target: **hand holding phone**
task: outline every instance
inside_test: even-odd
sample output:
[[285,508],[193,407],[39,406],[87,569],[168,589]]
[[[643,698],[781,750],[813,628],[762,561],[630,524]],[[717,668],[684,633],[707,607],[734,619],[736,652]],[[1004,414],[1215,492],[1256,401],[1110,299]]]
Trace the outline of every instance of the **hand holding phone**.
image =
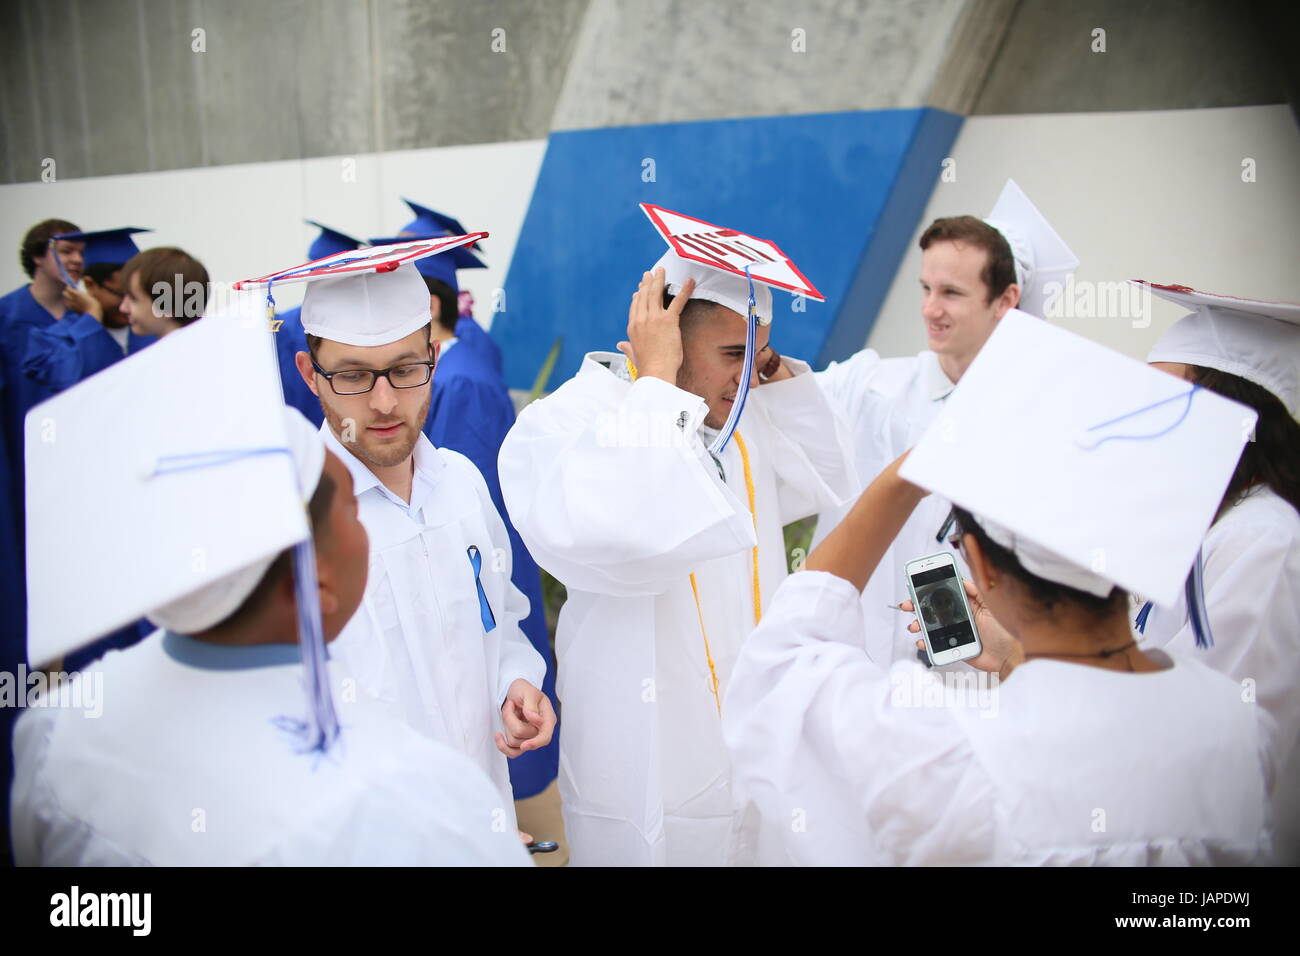
[[963,585],[958,575],[953,554],[946,552],[909,561],[905,568],[909,594],[924,636],[924,648],[932,667],[978,657],[983,649]]

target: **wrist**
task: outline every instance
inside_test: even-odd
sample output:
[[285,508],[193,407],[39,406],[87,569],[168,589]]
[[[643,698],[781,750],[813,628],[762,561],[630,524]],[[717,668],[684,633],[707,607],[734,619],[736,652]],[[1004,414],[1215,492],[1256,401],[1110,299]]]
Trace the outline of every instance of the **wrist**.
[[672,385],[676,386],[677,368],[670,368],[664,364],[648,364],[638,368],[638,377],[651,377],[660,379]]

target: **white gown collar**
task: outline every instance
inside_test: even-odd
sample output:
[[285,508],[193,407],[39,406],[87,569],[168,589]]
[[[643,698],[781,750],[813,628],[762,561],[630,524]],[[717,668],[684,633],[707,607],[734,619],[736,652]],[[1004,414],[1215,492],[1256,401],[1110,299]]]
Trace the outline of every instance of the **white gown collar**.
[[930,351],[923,351],[920,355],[922,377],[926,396],[932,401],[939,401],[947,398],[956,386],[947,376],[940,365],[936,354]]

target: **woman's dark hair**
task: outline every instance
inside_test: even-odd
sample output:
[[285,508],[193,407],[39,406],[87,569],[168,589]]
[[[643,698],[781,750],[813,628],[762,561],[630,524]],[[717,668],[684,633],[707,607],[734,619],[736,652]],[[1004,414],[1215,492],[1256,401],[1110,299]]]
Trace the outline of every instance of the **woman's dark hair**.
[[1223,498],[1219,511],[1219,516],[1242,498],[1250,488],[1262,483],[1300,512],[1300,425],[1277,396],[1263,387],[1238,376],[1214,369],[1192,365],[1191,371],[1195,384],[1253,408],[1259,415],[1251,441],[1247,443]]
[[984,556],[995,569],[1016,579],[1024,586],[1031,598],[1045,610],[1050,611],[1061,605],[1078,610],[1099,621],[1112,616],[1117,612],[1127,613],[1129,596],[1124,589],[1113,586],[1108,596],[1103,597],[1066,585],[1046,580],[1025,569],[1013,552],[992,539],[968,511],[954,506],[956,521],[961,533],[974,535]]

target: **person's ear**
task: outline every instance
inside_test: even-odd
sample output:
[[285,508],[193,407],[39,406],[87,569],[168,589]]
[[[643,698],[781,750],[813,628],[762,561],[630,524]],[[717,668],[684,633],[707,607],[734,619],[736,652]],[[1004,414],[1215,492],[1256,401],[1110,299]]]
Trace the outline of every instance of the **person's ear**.
[[319,393],[315,380],[315,371],[312,365],[309,353],[305,351],[297,351],[294,356],[295,366],[301,377],[313,394],[319,397]]
[[319,601],[322,616],[334,615],[339,610],[340,600],[337,584],[337,575],[327,555],[318,548],[316,552],[316,565],[318,584]]
[[999,576],[989,563],[977,539],[974,535],[968,533],[963,536],[963,550],[975,584],[981,594],[985,595],[996,588],[999,582]]
[[101,287],[94,278],[88,275],[83,275],[82,278],[88,292],[98,291]]
[[1011,283],[998,298],[996,305],[996,315],[999,320],[1012,308],[1018,306],[1021,295],[1021,289],[1019,285],[1015,283]]

